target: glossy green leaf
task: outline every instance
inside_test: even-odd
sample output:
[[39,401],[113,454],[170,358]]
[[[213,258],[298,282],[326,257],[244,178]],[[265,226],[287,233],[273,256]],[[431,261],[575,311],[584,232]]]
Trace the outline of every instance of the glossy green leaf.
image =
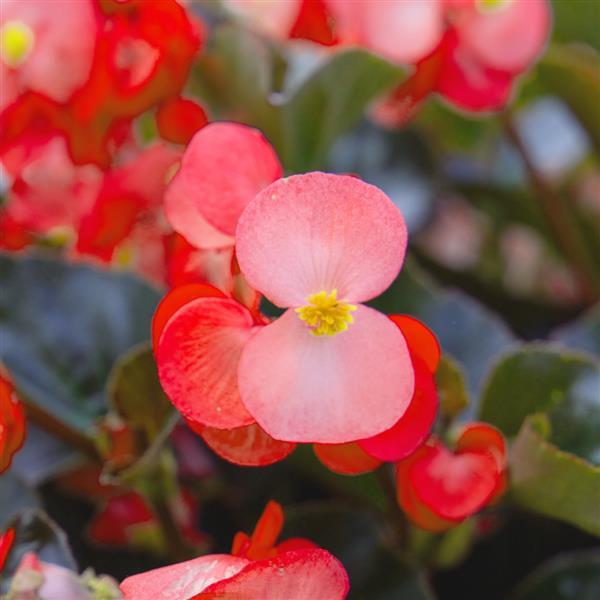
[[593,463],[600,462],[600,439],[597,433],[600,429],[600,368],[592,358],[547,345],[532,344],[526,345],[504,357],[496,366],[487,382],[481,403],[480,418],[496,426],[508,437],[516,435],[527,416],[542,411],[549,415],[552,433],[550,440],[562,450],[572,453]]
[[557,42],[580,42],[588,44],[600,51],[600,36],[598,36],[598,24],[600,20],[600,6],[597,2],[588,0],[552,0],[552,6],[554,15],[552,37]]
[[600,536],[600,467],[594,466],[582,459],[561,450],[548,440],[551,428],[550,421],[546,415],[538,414],[526,418],[513,445],[510,458],[511,492],[512,500],[528,509],[572,524],[590,533]]
[[600,553],[598,549],[563,554],[547,561],[526,578],[511,597],[512,600],[597,600],[600,596]]
[[96,419],[106,411],[105,382],[115,360],[129,348],[149,338],[151,318],[159,297],[158,292],[132,276],[98,269],[82,264],[72,264],[40,257],[30,258],[16,258],[0,255],[0,277],[3,287],[0,299],[0,354],[13,375],[18,388],[29,400],[67,425],[84,433],[88,433]]

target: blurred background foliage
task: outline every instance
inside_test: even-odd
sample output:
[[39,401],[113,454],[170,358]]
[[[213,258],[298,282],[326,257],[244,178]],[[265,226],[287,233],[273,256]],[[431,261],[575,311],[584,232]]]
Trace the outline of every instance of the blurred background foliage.
[[[404,532],[411,555],[393,551],[393,514],[374,476],[342,477],[325,470],[305,447],[280,464],[260,469],[236,468],[206,451],[199,439],[181,434],[167,405],[140,420],[139,405],[162,393],[147,382],[155,377],[151,353],[138,345],[149,337],[151,316],[161,293],[130,275],[59,262],[51,256],[30,259],[0,256],[2,355],[27,403],[30,427],[26,446],[0,481],[1,528],[14,521],[20,550],[36,544],[44,558],[72,566],[73,559],[119,578],[167,562],[158,554],[100,549],[83,535],[94,508],[85,499],[65,493],[65,475],[82,462],[105,466],[105,477],[153,496],[147,485],[149,475],[164,492],[186,484],[199,500],[198,524],[215,552],[227,551],[234,532],[251,528],[266,501],[273,497],[289,508],[286,534],[307,536],[340,557],[351,575],[351,598],[582,600],[600,597],[600,379],[597,360],[600,349],[600,238],[597,231],[600,218],[600,3],[593,0],[554,0],[553,40],[536,66],[520,80],[510,110],[476,118],[462,114],[432,98],[406,128],[388,132],[368,119],[371,101],[407,77],[402,69],[362,49],[329,54],[308,46],[290,52],[229,21],[217,2],[192,4],[212,27],[207,50],[196,60],[188,91],[205,102],[213,119],[234,119],[260,128],[276,147],[288,173],[318,169],[355,174],[385,190],[406,216],[411,236],[408,263],[395,284],[372,304],[389,313],[410,312],[436,331],[448,362],[439,384],[446,427],[470,417],[492,422],[513,442],[511,458],[512,488],[507,501],[445,534],[436,536],[411,528]],[[116,417],[136,430],[136,444],[119,465],[106,456],[106,436]],[[124,369],[146,383],[142,396],[119,378]],[[143,116],[138,131],[148,141],[154,134]],[[67,532],[72,552],[52,518]],[[180,470],[193,462],[192,474]],[[170,559],[182,548],[169,548]],[[177,433],[186,443],[172,443]]]

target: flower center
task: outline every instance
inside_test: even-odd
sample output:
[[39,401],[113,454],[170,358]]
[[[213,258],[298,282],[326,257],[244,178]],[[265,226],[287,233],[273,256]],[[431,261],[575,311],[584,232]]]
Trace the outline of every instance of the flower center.
[[328,294],[325,290],[311,295],[307,299],[308,305],[294,309],[301,320],[305,322],[309,326],[311,334],[315,336],[332,336],[348,329],[349,324],[353,323],[353,318],[350,313],[356,310],[356,306],[342,301],[338,301],[337,296],[337,290],[335,289]]
[[477,0],[476,5],[480,12],[485,13],[496,12],[508,7],[512,2],[514,0]]
[[35,36],[31,28],[23,22],[16,20],[8,20],[0,29],[0,56],[7,66],[14,68],[18,66],[24,62],[32,51],[34,44]]

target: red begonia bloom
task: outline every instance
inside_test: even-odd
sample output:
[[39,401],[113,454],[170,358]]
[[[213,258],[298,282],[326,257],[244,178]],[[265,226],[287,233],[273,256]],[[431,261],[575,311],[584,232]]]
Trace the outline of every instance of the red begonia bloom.
[[7,559],[10,552],[15,539],[16,534],[14,528],[8,528],[4,533],[0,534],[0,574],[2,574]]
[[26,433],[26,427],[25,414],[16,392],[14,385],[10,376],[1,363],[0,366],[0,474],[10,467],[14,454],[20,449],[23,444]]
[[237,256],[241,271],[250,285],[277,305],[289,308],[281,317],[250,335],[240,357],[238,384],[243,404],[264,430],[276,439],[295,442],[342,443],[374,435],[390,427],[402,416],[412,397],[414,378],[407,346],[398,328],[382,314],[361,304],[383,292],[397,275],[403,261],[407,239],[406,227],[402,215],[385,194],[378,189],[353,177],[320,173],[310,173],[276,181],[257,195],[249,204],[239,220],[236,237]]
[[295,539],[274,545],[283,524],[283,515],[280,505],[271,501],[267,506],[252,535],[238,533],[234,540],[232,554],[219,554],[206,556],[129,577],[120,586],[126,600],[154,600],[158,589],[165,600],[202,599],[233,597],[243,600],[280,600],[287,597],[296,600],[344,600],[349,588],[348,576],[340,562],[328,552],[317,547],[307,540]]
[[421,528],[433,531],[443,531],[457,524],[482,509],[502,493],[504,488],[506,467],[505,444],[502,435],[492,426],[482,423],[473,423],[466,426],[459,437],[454,452],[450,451],[435,437],[397,465],[397,486],[398,502],[411,520]]
[[166,215],[174,229],[181,234],[193,245],[199,248],[215,248],[232,246],[239,216],[256,194],[282,175],[282,168],[276,154],[266,139],[258,130],[237,123],[217,122],[204,127],[196,134],[185,151],[180,168],[168,188],[165,198]]

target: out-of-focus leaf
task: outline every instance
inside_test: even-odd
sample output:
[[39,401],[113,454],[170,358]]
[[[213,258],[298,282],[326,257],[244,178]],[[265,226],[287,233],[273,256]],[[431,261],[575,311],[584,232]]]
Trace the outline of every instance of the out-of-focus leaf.
[[416,232],[425,224],[431,213],[435,190],[437,183],[434,171],[434,159],[425,138],[409,128],[396,131],[384,130],[365,120],[359,127],[353,128],[350,132],[340,137],[334,145],[329,157],[329,170],[339,173],[353,173],[382,189],[402,212],[410,233]]
[[[600,120],[598,116],[598,98],[600,98],[600,58],[598,54],[589,48],[578,46],[557,45],[549,48],[537,68],[538,78],[547,90],[563,99],[580,121],[591,137],[595,144],[597,149],[600,149]],[[589,5],[595,5],[598,10],[597,3],[591,1]],[[596,30],[598,21],[596,18]]]
[[111,373],[108,385],[109,402],[128,425],[145,433],[147,441],[154,439],[166,424],[174,408],[164,393],[159,381],[156,364],[150,344],[145,343],[132,349],[119,359]]
[[9,581],[17,568],[24,554],[34,552],[43,561],[63,566],[76,571],[77,567],[68,544],[66,536],[56,523],[49,518],[44,512],[38,509],[24,509],[7,526],[15,529],[15,539],[9,553],[2,580],[0,592],[6,592]]
[[3,287],[0,303],[0,354],[10,370],[20,391],[32,402],[70,427],[85,433],[106,409],[104,385],[114,361],[128,349],[149,337],[151,318],[159,297],[158,292],[131,276],[44,258],[13,258],[3,254],[0,258],[0,277]]
[[380,525],[371,513],[335,503],[315,503],[286,510],[286,523],[281,539],[289,537],[306,537],[332,553],[343,563],[349,574],[351,587],[348,599],[381,600],[392,598],[406,598],[412,600],[431,600],[433,596],[421,573],[413,567],[403,562],[382,544]]
[[316,168],[322,165],[333,143],[337,137],[358,122],[369,102],[401,80],[403,72],[400,68],[375,55],[358,48],[337,53],[305,82],[289,99],[284,99],[281,106],[285,143],[284,162],[289,169],[300,172]]
[[345,50],[331,55],[308,77],[291,89],[278,89],[275,80],[284,60],[263,40],[254,34],[231,25],[225,25],[215,31],[210,45],[197,62],[192,83],[193,90],[207,101],[218,118],[228,118],[257,127],[263,131],[276,148],[287,171],[299,172],[316,168],[322,165],[335,139],[358,121],[371,100],[400,81],[403,75],[401,68],[375,55],[360,49]]
[[551,335],[552,339],[571,348],[591,353],[597,356],[600,355],[600,305],[598,305],[578,319],[554,331]]
[[546,562],[539,567],[522,582],[511,596],[511,600],[597,600],[600,596],[600,552],[596,550],[574,552],[560,555]]
[[0,476],[0,534],[4,531],[8,522],[24,508],[37,508],[41,506],[41,502],[33,488],[16,475],[13,468]]
[[539,412],[548,413],[552,428],[551,439],[561,450],[572,453],[593,463],[600,463],[600,393],[600,370],[597,363],[586,356],[563,351],[548,345],[532,344],[523,347],[504,357],[491,373],[483,394],[480,415],[481,419],[494,425],[509,437],[516,435],[527,416]]
[[[396,281],[384,294],[368,304],[389,314],[396,313],[408,313],[420,319],[433,330],[440,342],[443,350],[457,360],[465,370],[468,388],[472,398],[479,398],[479,389],[485,375],[498,355],[514,343],[515,339],[503,322],[474,300],[457,291],[443,290],[432,283],[408,260]],[[475,408],[472,404],[466,412],[469,417]]]
[[452,528],[441,536],[430,557],[432,564],[439,568],[445,569],[449,569],[462,562],[472,547],[476,528],[476,519],[468,519],[457,526]]
[[466,388],[464,376],[458,363],[448,356],[443,355],[435,375],[437,389],[442,413],[451,419],[455,417],[469,405],[469,397]]
[[572,524],[590,533],[600,536],[600,467],[594,466],[582,459],[561,450],[555,445],[548,441],[551,425],[547,416],[541,413],[526,418],[513,445],[510,460],[511,488],[511,498],[523,507]]
[[598,34],[598,25],[600,17],[600,7],[597,2],[586,0],[552,0],[552,4],[554,16],[552,36],[555,41],[562,42],[580,42],[588,44],[600,51],[600,38]]

